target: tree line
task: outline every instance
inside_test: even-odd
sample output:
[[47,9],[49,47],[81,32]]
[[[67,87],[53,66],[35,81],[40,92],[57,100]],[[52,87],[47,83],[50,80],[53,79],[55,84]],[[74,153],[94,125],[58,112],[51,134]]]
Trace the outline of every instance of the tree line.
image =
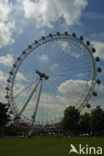
[[[100,135],[104,135],[104,110],[99,106],[95,107],[97,108],[92,109],[90,113],[86,112],[82,114],[75,106],[70,106],[64,110],[64,116],[61,123],[61,127],[64,131],[68,131],[72,133],[73,134],[84,134],[88,133],[89,134],[93,132],[95,134]],[[0,103],[0,134],[3,134],[3,132],[10,135],[16,135],[19,133],[17,132],[22,132],[26,131],[26,128],[21,127],[23,126],[17,125],[12,123],[10,124],[11,119],[9,114],[8,111],[8,106],[7,108],[6,104]]]
[[97,108],[92,109],[90,113],[85,112],[84,114],[81,114],[77,108],[74,107],[76,106],[71,106],[67,108],[66,108],[64,113],[64,117],[61,124],[62,124],[62,127],[65,131],[69,131],[73,134],[82,134],[80,133],[84,134],[89,133],[87,134],[93,133],[99,135],[103,135],[104,133],[104,110],[99,106],[95,107]]
[[6,136],[7,135],[12,136],[16,136],[20,134],[25,131],[26,131],[26,128],[23,128],[23,127],[12,122],[11,123],[12,120],[10,116],[8,110],[8,106],[7,108],[6,104],[0,102],[0,136]]

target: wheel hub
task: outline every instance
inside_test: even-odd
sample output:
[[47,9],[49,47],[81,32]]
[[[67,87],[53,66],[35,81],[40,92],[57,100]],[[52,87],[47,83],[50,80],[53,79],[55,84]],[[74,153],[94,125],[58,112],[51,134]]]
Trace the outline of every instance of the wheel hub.
[[43,73],[38,70],[36,70],[36,72],[40,77],[41,78],[45,78],[47,81],[49,78],[49,76],[44,73]]

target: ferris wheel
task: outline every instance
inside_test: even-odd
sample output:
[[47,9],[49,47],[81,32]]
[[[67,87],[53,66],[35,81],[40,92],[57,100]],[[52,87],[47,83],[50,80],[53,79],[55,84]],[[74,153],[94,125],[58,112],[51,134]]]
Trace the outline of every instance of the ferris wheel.
[[99,67],[96,67],[96,62],[100,61],[100,57],[94,57],[94,53],[97,52],[95,48],[91,46],[88,40],[85,44],[83,36],[77,37],[75,33],[71,35],[66,32],[62,34],[58,32],[55,34],[50,34],[44,37],[42,36],[40,40],[34,41],[33,44],[29,45],[26,50],[22,51],[21,55],[17,59],[9,73],[9,77],[7,81],[8,83],[6,88],[7,92],[6,99],[7,97],[8,105],[10,108],[10,113],[13,114],[17,122],[22,122],[30,124],[31,129],[33,129],[34,125],[43,125],[55,123],[59,122],[63,118],[65,108],[71,105],[75,106],[77,108],[81,111],[85,107],[90,108],[91,106],[89,103],[91,96],[97,96],[97,94],[94,90],[96,84],[100,84],[101,82],[97,77],[97,72],[101,72],[103,70]]

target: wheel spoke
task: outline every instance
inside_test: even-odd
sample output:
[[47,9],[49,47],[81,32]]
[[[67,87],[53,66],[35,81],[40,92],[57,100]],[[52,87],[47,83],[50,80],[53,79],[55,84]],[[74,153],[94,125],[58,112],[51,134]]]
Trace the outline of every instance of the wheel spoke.
[[34,126],[34,121],[35,123],[36,116],[38,109],[39,103],[41,92],[42,86],[42,82],[43,82],[41,78],[40,81],[40,86],[37,99],[36,102],[36,107],[32,117],[33,118],[30,130],[31,134],[32,134]]
[[19,113],[18,114],[19,117],[23,112],[27,106],[35,92],[41,80],[40,78],[32,91],[30,95],[26,101],[23,107]]

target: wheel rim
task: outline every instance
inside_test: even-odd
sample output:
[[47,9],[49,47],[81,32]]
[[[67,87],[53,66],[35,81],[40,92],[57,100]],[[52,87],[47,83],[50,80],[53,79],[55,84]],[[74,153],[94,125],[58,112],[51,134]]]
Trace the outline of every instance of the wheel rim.
[[[61,101],[60,104],[60,108],[63,107],[59,112],[59,107],[55,108],[55,106],[51,109],[52,103],[49,107],[51,108],[46,109],[45,104],[46,102],[45,100],[44,102],[44,106],[45,108],[42,109],[40,108],[41,111],[37,113],[36,124],[44,124],[48,123],[57,122],[63,117],[64,109],[70,105],[70,98],[71,100],[71,105],[75,105],[79,110],[81,110],[87,105],[90,98],[94,90],[94,89],[96,82],[96,65],[95,60],[91,51],[85,43],[78,38],[72,35],[63,34],[59,34],[51,35],[50,33],[50,35],[46,37],[42,37],[39,41],[35,41],[32,45],[29,45],[27,49],[24,51],[22,53],[17,59],[16,63],[14,64],[9,76],[7,89],[8,103],[10,106],[10,108],[13,112],[14,116],[15,116],[19,113],[23,106],[19,104],[22,99],[21,99],[20,95],[23,96],[22,94],[18,94],[23,90],[19,88],[19,92],[16,93],[16,87],[19,75],[18,77],[18,72],[19,74],[23,73],[24,78],[24,82],[28,74],[24,73],[25,69],[29,73],[30,68],[25,68],[26,64],[28,64],[28,66],[32,68],[30,73],[34,71],[33,78],[34,81],[31,81],[30,84],[35,83],[39,77],[38,76],[35,72],[37,69],[46,74],[49,75],[49,80],[43,82],[42,94],[40,100],[40,104],[38,105],[42,106],[42,102],[45,98],[48,101],[47,106],[48,107],[48,103],[53,100],[53,102],[56,106],[57,107],[58,101]],[[61,91],[60,90],[65,88],[63,87],[68,84],[69,85],[70,84],[76,87],[77,86],[77,88],[75,88],[74,92],[68,92],[69,94],[69,100],[67,97],[66,103],[68,104],[65,104],[61,98],[63,96]],[[28,122],[32,121],[31,117],[31,115],[26,115],[27,113],[26,111],[25,113],[21,115],[22,120],[28,121]],[[35,56],[34,58],[34,67],[32,66],[33,64],[29,61],[27,60],[32,60],[33,56]],[[74,99],[75,94],[79,94],[79,98]],[[19,101],[15,99],[16,96],[19,97]],[[82,87],[80,92],[78,92],[78,88],[79,89]],[[44,117],[43,113],[44,113],[48,114]],[[79,85],[80,86],[74,84],[78,83]],[[29,120],[27,116],[30,116],[30,117]],[[44,66],[42,62],[42,60],[44,62]],[[27,85],[22,82],[23,85]],[[80,78],[78,78],[78,73],[79,75]],[[81,73],[82,75],[83,78],[81,78]],[[74,87],[70,88],[68,89],[72,89]],[[38,56],[42,56],[40,58]],[[54,100],[52,99],[54,96]],[[77,75],[77,77],[74,76]],[[37,61],[38,58],[38,63]],[[53,115],[48,115],[51,114]]]

